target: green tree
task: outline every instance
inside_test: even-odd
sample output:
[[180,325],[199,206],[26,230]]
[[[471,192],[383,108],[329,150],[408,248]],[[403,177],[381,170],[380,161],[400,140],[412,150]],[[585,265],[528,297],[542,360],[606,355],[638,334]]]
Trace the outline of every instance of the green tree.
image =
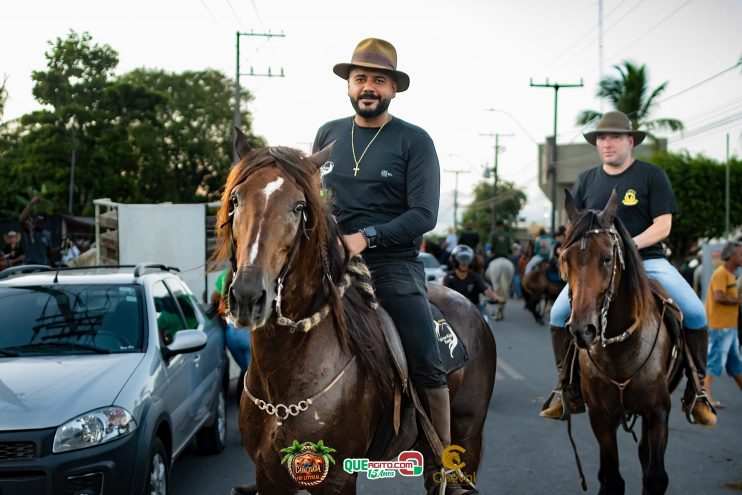
[[[232,80],[217,71],[209,70],[178,73],[140,69],[119,77],[114,76],[119,56],[111,46],[95,44],[89,34],[70,31],[67,36],[49,43],[46,70],[33,72],[34,96],[45,108],[26,115],[0,132],[0,210],[16,212],[25,205],[19,191],[45,191],[44,195],[49,201],[47,209],[53,212],[66,211],[73,152],[75,159],[73,214],[91,213],[93,198],[107,197],[120,202],[198,202],[216,198],[231,164],[232,130]],[[253,145],[262,147],[264,140],[249,133],[250,115],[243,109],[244,130]],[[246,104],[251,97],[247,93],[243,100]]]
[[[164,96],[163,103],[156,106],[156,119],[159,124],[155,129],[145,126],[135,130],[139,161],[139,178],[145,196],[151,200],[156,201],[163,197],[179,202],[193,202],[218,199],[219,191],[231,166],[230,156],[233,144],[232,114],[233,110],[233,82],[223,74],[215,70],[191,71],[180,73],[171,73],[160,70],[138,69],[123,76],[120,80],[137,86],[146,87]],[[256,147],[265,146],[265,140],[248,133],[249,144]],[[243,127],[249,128],[252,120],[250,115],[243,107],[242,116]],[[253,98],[247,93],[241,101],[248,102]]]
[[[660,153],[653,156],[652,161],[665,170],[671,182],[679,212],[674,215],[671,234],[667,242],[673,253],[673,260],[680,261],[686,257],[693,242],[702,237],[719,237],[724,235],[725,221],[725,164],[700,155],[692,157],[687,153]],[[742,224],[742,202],[736,200],[735,192],[742,191],[742,161],[733,157],[730,161],[730,191],[732,195],[730,203],[730,226],[738,226]]]
[[[681,121],[673,118],[666,118],[650,119],[657,101],[667,88],[668,81],[664,82],[652,90],[650,90],[648,73],[645,65],[636,65],[628,61],[624,61],[623,65],[615,65],[614,69],[619,73],[618,77],[607,76],[600,81],[596,96],[611,103],[614,109],[625,113],[631,121],[633,130],[642,129],[650,138],[657,140],[654,131],[668,129],[672,131],[682,130],[684,127]],[[599,119],[603,114],[595,110],[584,110],[577,116],[577,125],[587,125]]]
[[[472,222],[483,243],[489,239],[492,231],[492,214],[493,197],[492,184],[488,181],[482,181],[475,185],[473,202],[468,206],[463,215],[462,224]],[[514,183],[507,181],[498,181],[496,197],[494,203],[498,219],[503,221],[507,230],[512,230],[516,223],[521,211],[525,205],[527,200],[526,194],[516,187]]]
[[5,104],[7,100],[8,95],[6,85],[7,79],[6,75],[3,79],[2,84],[0,84],[0,123],[4,112]]

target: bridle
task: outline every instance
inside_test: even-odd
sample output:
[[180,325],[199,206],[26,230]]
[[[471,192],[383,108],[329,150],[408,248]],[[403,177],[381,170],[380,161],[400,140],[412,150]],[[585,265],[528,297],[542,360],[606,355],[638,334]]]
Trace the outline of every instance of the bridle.
[[[618,336],[607,338],[605,334],[607,327],[607,321],[610,305],[615,295],[616,289],[615,282],[618,264],[620,263],[621,271],[625,270],[625,263],[623,249],[621,240],[616,227],[612,225],[608,228],[598,228],[590,229],[580,238],[580,250],[584,251],[586,248],[587,237],[591,235],[599,235],[603,234],[607,235],[611,238],[613,259],[612,260],[612,273],[609,285],[604,295],[600,311],[600,317],[599,328],[602,348],[610,344],[624,341],[631,336],[637,325],[633,325],[628,329]],[[572,290],[570,288],[568,293],[570,304],[572,304]]]
[[[294,210],[299,216],[297,232],[290,250],[289,255],[276,280],[277,288],[277,294],[274,300],[277,316],[277,323],[282,326],[289,326],[292,333],[298,330],[306,332],[318,324],[330,311],[329,304],[324,306],[317,312],[309,317],[295,321],[283,315],[281,307],[282,301],[282,293],[290,266],[298,251],[302,236],[309,240],[309,232],[306,226],[308,218],[305,203],[299,203]],[[221,227],[229,226],[232,233],[235,208],[239,205],[239,199],[234,189],[230,197],[228,219]],[[230,233],[230,261],[233,274],[237,272],[236,246],[234,235]],[[331,274],[326,250],[322,250],[322,258],[325,277],[330,284],[334,284]],[[341,290],[341,295],[350,283],[349,278],[346,274],[338,288]],[[227,313],[231,318],[231,311],[228,306]]]

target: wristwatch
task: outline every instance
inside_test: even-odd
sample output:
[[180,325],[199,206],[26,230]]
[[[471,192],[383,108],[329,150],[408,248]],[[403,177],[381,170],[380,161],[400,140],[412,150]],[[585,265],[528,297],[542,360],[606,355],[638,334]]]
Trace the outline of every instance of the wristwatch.
[[363,236],[366,242],[367,248],[377,248],[377,233],[375,227],[370,226],[358,230]]

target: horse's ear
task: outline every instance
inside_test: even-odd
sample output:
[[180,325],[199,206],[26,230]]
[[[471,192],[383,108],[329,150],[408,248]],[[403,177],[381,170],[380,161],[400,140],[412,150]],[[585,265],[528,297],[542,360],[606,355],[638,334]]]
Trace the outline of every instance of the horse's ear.
[[613,224],[613,220],[616,212],[618,203],[617,196],[617,191],[615,186],[606,206],[600,213],[598,216],[598,219],[601,225],[605,228],[609,228]]
[[333,141],[327,146],[321,150],[309,156],[308,160],[312,163],[318,168],[322,166],[327,162],[329,158],[336,141]]
[[252,150],[247,141],[247,138],[243,132],[237,127],[235,127],[236,135],[234,147],[237,154],[240,159],[244,158],[244,156]]
[[578,211],[574,203],[574,198],[569,190],[565,188],[565,207],[569,220],[572,221],[577,217]]

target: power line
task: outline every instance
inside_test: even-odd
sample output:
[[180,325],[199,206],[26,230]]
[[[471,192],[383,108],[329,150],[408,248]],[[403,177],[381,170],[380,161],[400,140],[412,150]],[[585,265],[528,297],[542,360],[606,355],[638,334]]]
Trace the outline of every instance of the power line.
[[257,19],[263,31],[265,31],[265,27],[254,0],[250,0]]
[[654,30],[658,26],[663,23],[678,12],[683,8],[689,4],[693,0],[687,0],[679,6],[674,10],[665,16],[643,33],[627,44],[620,49],[613,53],[609,58],[613,58],[622,51],[635,43]]
[[204,0],[200,0],[201,3],[208,13],[214,22],[219,28],[221,30],[226,34],[227,34],[227,32],[223,25],[221,24],[213,13],[209,8],[205,2]]
[[705,125],[685,133],[680,138],[671,140],[672,143],[680,142],[692,138],[709,131],[729,124],[738,120],[742,119],[742,112],[725,117],[719,120]]
[[661,99],[655,103],[661,103],[673,98],[713,80],[730,71],[742,65],[742,60],[741,60],[729,67],[697,83],[674,94]]
[[239,25],[243,27],[244,29],[244,25],[241,20],[239,16],[233,7],[230,1],[231,0],[225,0],[229,8],[235,17]]

